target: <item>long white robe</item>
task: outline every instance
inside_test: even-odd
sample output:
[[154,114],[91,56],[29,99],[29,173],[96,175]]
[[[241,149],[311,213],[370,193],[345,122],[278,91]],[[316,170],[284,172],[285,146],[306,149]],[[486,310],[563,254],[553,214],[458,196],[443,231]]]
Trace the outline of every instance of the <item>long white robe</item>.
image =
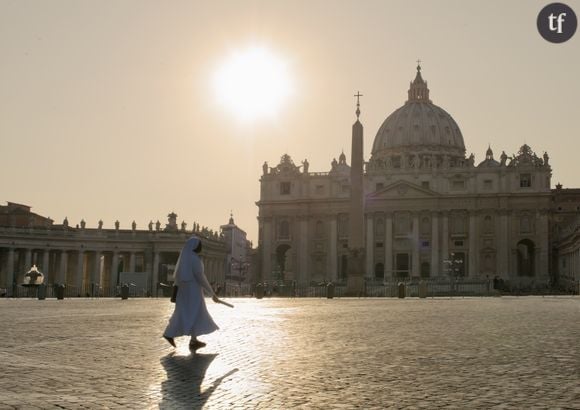
[[193,237],[187,241],[182,250],[176,266],[175,279],[178,289],[174,311],[165,330],[164,335],[168,337],[175,337],[189,335],[194,337],[205,334],[208,334],[218,329],[218,327],[208,312],[203,293],[204,289],[209,296],[214,296],[214,292],[209,283],[204,273],[204,266],[197,254],[193,252],[199,243],[199,238]]

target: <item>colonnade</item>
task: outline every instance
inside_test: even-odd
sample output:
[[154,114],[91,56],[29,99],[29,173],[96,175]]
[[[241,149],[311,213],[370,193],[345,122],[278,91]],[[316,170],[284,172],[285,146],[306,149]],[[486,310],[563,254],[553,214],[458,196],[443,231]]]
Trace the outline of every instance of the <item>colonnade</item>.
[[[25,274],[34,264],[44,274],[44,283],[48,285],[61,284],[79,289],[79,294],[84,294],[81,290],[96,285],[102,288],[111,288],[121,284],[122,279],[121,272],[143,273],[149,291],[155,290],[159,282],[172,280],[159,272],[162,265],[175,266],[179,252],[169,248],[160,250],[142,249],[112,249],[105,247],[61,248],[28,246],[24,243],[19,245],[9,246],[0,246],[0,288],[10,289],[23,283]],[[205,268],[205,272],[210,282],[217,282],[225,280],[225,255],[202,255]]]

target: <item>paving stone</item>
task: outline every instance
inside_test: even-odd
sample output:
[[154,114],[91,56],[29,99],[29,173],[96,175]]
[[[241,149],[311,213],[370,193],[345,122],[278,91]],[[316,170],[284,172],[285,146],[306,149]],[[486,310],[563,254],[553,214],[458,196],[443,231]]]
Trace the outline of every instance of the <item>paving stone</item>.
[[178,348],[174,351],[160,335],[174,306],[164,299],[97,300],[75,299],[57,300],[0,299],[0,409],[27,408],[106,408],[221,409],[354,408],[371,409],[394,408],[580,408],[580,298],[554,297],[418,299],[232,299],[235,309],[208,303],[208,307],[221,330],[201,338],[208,346],[191,355],[186,338],[177,339]]

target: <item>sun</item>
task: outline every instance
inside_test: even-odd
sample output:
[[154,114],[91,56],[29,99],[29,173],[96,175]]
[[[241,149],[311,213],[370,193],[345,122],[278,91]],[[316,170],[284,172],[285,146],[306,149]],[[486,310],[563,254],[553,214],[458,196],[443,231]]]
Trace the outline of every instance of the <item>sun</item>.
[[243,121],[252,121],[263,118],[274,117],[278,114],[284,102],[292,93],[292,85],[287,62],[266,48],[254,46],[233,53],[219,66],[214,75],[213,84],[218,103],[232,113],[239,119]]

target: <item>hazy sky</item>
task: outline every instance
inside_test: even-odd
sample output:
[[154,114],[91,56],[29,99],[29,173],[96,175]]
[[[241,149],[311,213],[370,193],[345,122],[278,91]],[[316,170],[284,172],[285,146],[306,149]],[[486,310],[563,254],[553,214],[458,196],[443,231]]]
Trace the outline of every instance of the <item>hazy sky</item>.
[[[134,219],[141,229],[151,220],[165,223],[167,213],[174,211],[191,226],[193,220],[214,229],[227,222],[231,208],[237,223],[256,241],[259,180],[264,160],[274,167],[286,151],[298,163],[307,157],[311,171],[329,172],[331,162],[343,149],[350,161],[350,134],[355,108],[354,93],[360,89],[366,161],[376,133],[385,118],[405,102],[418,57],[422,60],[423,78],[428,81],[432,101],[453,115],[463,134],[468,155],[474,152],[479,163],[490,143],[497,158],[503,149],[510,156],[526,141],[538,154],[548,151],[553,169],[553,185],[560,181],[566,187],[580,187],[580,31],[566,44],[548,44],[536,31],[536,16],[549,1],[270,1],[46,1],[0,0],[0,167],[1,183],[0,200],[28,204],[39,214],[51,217],[60,224],[66,215],[73,226],[83,218],[94,228],[100,218],[110,228],[117,218],[126,229]],[[254,45],[264,46],[287,61],[295,92],[275,118],[244,125],[218,105],[211,84],[212,76],[229,53]],[[566,1],[580,17],[580,0]]]

